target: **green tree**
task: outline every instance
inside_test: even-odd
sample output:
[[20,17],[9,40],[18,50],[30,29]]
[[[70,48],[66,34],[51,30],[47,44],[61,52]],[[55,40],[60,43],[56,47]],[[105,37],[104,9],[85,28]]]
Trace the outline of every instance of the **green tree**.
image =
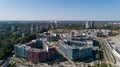
[[95,56],[97,60],[100,60],[100,54],[98,52]]
[[100,67],[107,67],[107,64],[103,63],[101,63]]

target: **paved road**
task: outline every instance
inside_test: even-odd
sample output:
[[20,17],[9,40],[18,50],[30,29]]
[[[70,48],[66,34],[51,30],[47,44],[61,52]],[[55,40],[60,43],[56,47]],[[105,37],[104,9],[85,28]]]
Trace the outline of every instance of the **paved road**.
[[[96,37],[94,37],[95,39],[99,41],[101,46],[104,47],[103,43],[102,45],[102,40],[100,38]],[[104,57],[106,61],[104,62],[107,63],[107,66],[110,67],[108,63],[110,62],[107,60],[107,57],[104,51]],[[103,61],[102,60],[102,62],[103,62]]]
[[104,61],[101,63],[111,64],[112,66],[113,67],[119,67],[119,65],[109,62],[104,62]]
[[[111,64],[112,64],[113,67],[118,67],[118,64],[117,66],[116,61],[113,56],[112,50],[110,46],[110,43],[107,42],[107,40],[102,38],[103,41],[107,43],[104,44],[104,47],[108,56],[108,59],[110,60],[106,61],[106,63]],[[109,66],[109,65],[108,64],[108,66]]]
[[110,43],[108,43],[108,42],[105,38],[104,41],[106,41],[107,44],[104,44],[107,46],[105,47],[108,54],[109,58],[111,62],[116,63],[116,62],[114,58],[112,53],[112,49],[110,47]]
[[[117,66],[115,67],[120,67],[120,63],[116,56],[113,56],[116,58],[116,64]],[[110,51],[111,50],[113,49],[111,48],[109,44]],[[114,53],[112,54],[114,55]],[[114,67],[114,66],[113,65],[113,67]]]

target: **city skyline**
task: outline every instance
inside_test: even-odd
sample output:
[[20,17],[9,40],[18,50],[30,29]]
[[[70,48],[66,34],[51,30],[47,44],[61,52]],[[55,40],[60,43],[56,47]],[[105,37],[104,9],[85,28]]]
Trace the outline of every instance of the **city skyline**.
[[0,20],[115,20],[119,21],[120,13],[119,15],[120,10],[119,5],[120,7],[120,1],[118,0],[68,0],[70,1],[66,0],[9,0],[11,1],[7,0],[1,0],[0,3]]

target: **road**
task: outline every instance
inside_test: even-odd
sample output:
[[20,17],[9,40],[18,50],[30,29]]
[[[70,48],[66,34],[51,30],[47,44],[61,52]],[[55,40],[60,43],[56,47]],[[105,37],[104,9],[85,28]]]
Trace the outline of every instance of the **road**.
[[104,41],[108,44],[104,44],[106,45],[105,49],[106,48],[107,53],[109,56],[109,58],[112,63],[116,63],[116,62],[113,56],[111,46],[110,48],[110,44],[105,38]]
[[[104,57],[106,61],[105,63],[107,63],[107,66],[110,67],[109,63],[108,65],[109,62],[109,58],[106,58],[110,55],[106,54],[107,52],[105,47],[106,46],[102,44],[104,44],[103,39],[102,39],[98,37],[93,37],[98,41],[99,41],[104,53]],[[102,60],[102,62],[103,62],[103,61]]]
[[104,61],[101,63],[105,63],[113,65],[111,66],[114,67],[120,67],[118,65],[110,62],[104,62]]
[[[115,62],[117,63],[114,63],[118,66],[115,67],[120,67],[120,63],[116,56],[113,57],[115,57]],[[110,46],[111,43],[106,40],[109,44],[108,46],[112,53],[112,48]],[[112,54],[114,55],[114,53]]]

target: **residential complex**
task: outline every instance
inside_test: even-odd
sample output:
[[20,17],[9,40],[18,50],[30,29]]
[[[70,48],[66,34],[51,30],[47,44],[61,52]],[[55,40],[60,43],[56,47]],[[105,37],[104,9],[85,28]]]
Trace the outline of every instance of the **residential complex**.
[[81,35],[79,35],[80,33],[78,35],[80,36],[74,36],[74,33],[73,35],[74,32],[70,32],[73,34],[69,36],[68,39],[59,40],[59,42],[60,46],[59,46],[62,51],[72,60],[74,60],[87,57],[92,57],[92,52],[93,48],[92,50],[93,42],[93,41],[91,37],[84,35],[84,33]]
[[[57,21],[57,23],[44,23],[41,25],[40,23],[39,25],[31,23],[32,24],[26,24],[22,27],[23,26],[12,25],[10,26],[6,25],[5,27],[6,29],[8,28],[10,30],[1,29],[1,39],[8,38],[6,41],[12,40],[10,45],[13,44],[14,44],[14,52],[13,50],[11,51],[13,55],[11,60],[11,57],[10,60],[10,64],[13,64],[14,66],[14,63],[19,66],[18,64],[23,64],[24,60],[26,63],[25,62],[23,66],[28,66],[32,64],[33,64],[32,66],[36,65],[36,63],[39,63],[39,65],[45,64],[44,66],[47,67],[46,65],[49,67],[50,64],[54,63],[56,66],[58,63],[58,66],[62,65],[66,67],[67,67],[67,64],[72,66],[76,65],[77,67],[82,66],[82,60],[84,63],[85,65],[91,64],[89,65],[93,66],[100,63],[95,63],[99,60],[97,59],[96,58],[97,54],[101,54],[97,56],[103,61],[106,60],[105,54],[103,50],[107,51],[107,55],[111,56],[109,58],[111,62],[115,63],[114,58],[113,60],[113,55],[119,59],[120,58],[119,49],[119,43],[116,42],[117,40],[111,38],[109,37],[113,37],[119,34],[117,31],[106,29],[92,29],[92,27],[96,26],[96,21],[94,22],[92,21],[87,23],[90,23],[90,25],[88,29],[84,29],[78,30],[77,28],[75,29],[71,29],[71,27],[79,25],[78,26],[78,27],[81,25],[85,26],[85,22],[83,25],[83,23],[79,24],[78,22],[74,23],[70,23],[68,22],[64,23],[61,21]],[[102,39],[102,40],[107,39],[110,41],[107,42],[111,45],[100,45],[105,42],[100,43],[102,42],[99,40]],[[10,47],[8,44],[6,48]],[[64,28],[62,29],[56,29],[58,28]],[[7,36],[8,34],[12,36]],[[113,40],[111,42],[109,39]],[[110,51],[108,46],[110,46]],[[76,61],[80,61],[81,62],[76,62]],[[9,32],[5,32],[7,31],[11,31]],[[97,38],[99,38],[101,39],[95,39]],[[18,62],[20,60],[21,63]],[[7,43],[8,42],[4,43],[7,44]],[[68,28],[70,29],[65,29]],[[43,32],[40,31],[42,30]],[[5,46],[0,46],[3,47]],[[87,63],[84,62],[89,62]],[[115,40],[115,42],[113,41]],[[7,52],[9,52],[8,50]],[[49,30],[46,30],[47,29]],[[11,38],[12,37],[14,38]],[[16,44],[17,43],[19,44]],[[103,48],[104,47],[106,48]],[[2,52],[2,49],[1,50]],[[15,60],[12,60],[13,59]],[[17,60],[17,63],[16,61]]]
[[35,39],[37,40],[32,40],[31,42],[23,44],[18,44],[14,45],[14,48],[15,54],[17,57],[21,57],[25,58],[29,60],[38,61],[44,61],[52,59],[56,58],[55,57],[56,51],[54,47],[50,45],[52,44],[51,43],[44,39]]
[[59,35],[51,32],[43,32],[45,33],[40,33],[36,35],[37,40],[38,39],[41,38],[39,39],[44,39],[44,38],[48,41],[52,42],[60,40],[59,39]]

